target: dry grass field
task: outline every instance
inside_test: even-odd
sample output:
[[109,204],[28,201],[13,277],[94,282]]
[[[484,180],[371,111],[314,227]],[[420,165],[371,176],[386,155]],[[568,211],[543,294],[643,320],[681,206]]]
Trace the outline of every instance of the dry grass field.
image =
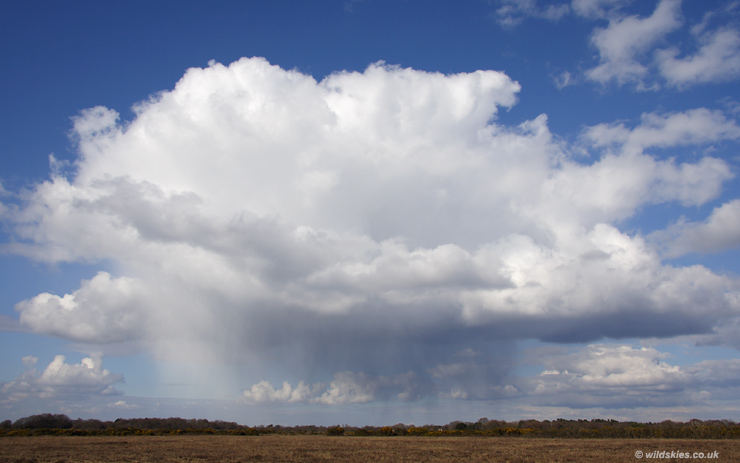
[[41,436],[37,437],[8,437],[0,439],[0,463],[78,463],[101,462],[219,462],[231,463],[245,462],[395,462],[636,462],[635,452],[665,451],[719,453],[719,459],[705,460],[689,458],[662,458],[658,461],[709,461],[740,462],[740,440],[697,440],[579,439],[565,440],[530,438],[489,438],[469,437],[439,438],[417,437],[347,437],[270,435],[253,437],[237,436],[201,436],[64,437]]

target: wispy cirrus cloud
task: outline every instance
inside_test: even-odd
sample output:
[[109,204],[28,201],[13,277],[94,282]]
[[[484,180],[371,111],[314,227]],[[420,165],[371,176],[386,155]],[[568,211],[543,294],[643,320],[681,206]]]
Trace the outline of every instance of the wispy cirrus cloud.
[[496,17],[499,24],[506,27],[513,27],[519,25],[524,19],[532,17],[554,21],[558,20],[570,12],[570,7],[566,4],[552,4],[544,6],[538,4],[537,0],[501,0],[498,7],[495,12]]

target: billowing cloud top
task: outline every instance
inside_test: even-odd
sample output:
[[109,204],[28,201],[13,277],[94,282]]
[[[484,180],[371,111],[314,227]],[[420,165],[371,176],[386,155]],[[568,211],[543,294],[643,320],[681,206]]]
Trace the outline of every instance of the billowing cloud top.
[[738,280],[700,267],[665,266],[660,253],[702,252],[698,237],[718,232],[726,245],[737,245],[739,232],[718,228],[737,204],[722,205],[705,224],[684,223],[650,239],[622,232],[617,225],[646,205],[670,203],[693,207],[715,199],[733,174],[725,160],[705,155],[685,164],[661,158],[650,149],[740,138],[740,126],[723,114],[700,108],[682,113],[645,114],[639,127],[605,124],[587,129],[580,142],[592,157],[578,158],[549,132],[545,114],[512,128],[496,123],[497,110],[515,105],[519,85],[501,72],[487,71],[446,75],[374,63],[363,72],[337,72],[320,81],[255,58],[188,71],[172,91],[163,92],[136,106],[134,120],[122,124],[116,111],[101,106],[84,111],[73,121],[79,156],[69,177],[58,172],[23,195],[18,205],[7,204],[2,214],[18,238],[5,249],[46,262],[112,262],[117,275],[101,272],[64,297],[45,293],[18,304],[21,322],[31,330],[85,343],[135,342],[159,355],[248,363],[257,372],[276,364],[302,383],[277,389],[263,381],[244,392],[247,399],[352,403],[387,394],[409,399],[432,390],[448,390],[452,396],[487,396],[500,389],[462,390],[469,377],[485,378],[489,386],[508,372],[502,353],[504,340],[531,338],[560,341],[704,333],[740,312]]

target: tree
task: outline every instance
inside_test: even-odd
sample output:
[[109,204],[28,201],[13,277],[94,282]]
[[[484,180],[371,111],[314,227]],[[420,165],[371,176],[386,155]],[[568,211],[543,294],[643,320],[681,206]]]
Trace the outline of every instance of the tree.
[[34,415],[16,420],[13,424],[13,428],[38,429],[42,428],[55,429],[65,429],[72,428],[73,424],[71,419],[66,415],[60,414],[54,415],[47,413],[48,414]]

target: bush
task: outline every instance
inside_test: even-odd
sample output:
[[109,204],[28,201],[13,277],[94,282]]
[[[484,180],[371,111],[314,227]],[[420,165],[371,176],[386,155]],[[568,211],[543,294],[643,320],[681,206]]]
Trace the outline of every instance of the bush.
[[345,434],[345,430],[343,427],[337,426],[333,426],[335,427],[328,427],[326,431],[326,435],[331,436],[341,436]]
[[397,435],[395,431],[392,427],[388,426],[384,426],[386,427],[383,427],[377,431],[377,434],[381,436],[392,436]]

